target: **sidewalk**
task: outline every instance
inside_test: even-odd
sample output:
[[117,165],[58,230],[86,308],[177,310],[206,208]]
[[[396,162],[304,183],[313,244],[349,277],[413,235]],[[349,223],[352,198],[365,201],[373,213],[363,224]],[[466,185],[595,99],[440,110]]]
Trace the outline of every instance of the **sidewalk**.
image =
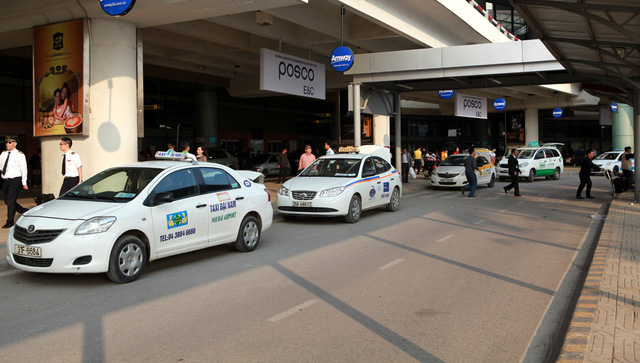
[[640,362],[640,203],[634,203],[634,192],[626,192],[612,202],[581,293],[572,318],[558,362]]

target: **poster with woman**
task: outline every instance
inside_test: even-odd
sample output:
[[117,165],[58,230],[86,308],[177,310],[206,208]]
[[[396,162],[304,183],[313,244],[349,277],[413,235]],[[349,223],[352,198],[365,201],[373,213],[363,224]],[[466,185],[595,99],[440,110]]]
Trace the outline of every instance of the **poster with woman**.
[[34,28],[34,136],[60,135],[71,134],[83,134],[83,72],[84,20],[80,19],[68,22],[48,25]]

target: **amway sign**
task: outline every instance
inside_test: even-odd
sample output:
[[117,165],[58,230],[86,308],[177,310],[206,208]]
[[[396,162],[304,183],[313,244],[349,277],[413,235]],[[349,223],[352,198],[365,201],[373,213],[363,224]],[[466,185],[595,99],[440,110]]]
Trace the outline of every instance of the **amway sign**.
[[323,64],[318,63],[286,54],[263,48],[261,50],[261,59],[260,90],[264,90],[324,100],[326,98],[325,85],[325,68]]

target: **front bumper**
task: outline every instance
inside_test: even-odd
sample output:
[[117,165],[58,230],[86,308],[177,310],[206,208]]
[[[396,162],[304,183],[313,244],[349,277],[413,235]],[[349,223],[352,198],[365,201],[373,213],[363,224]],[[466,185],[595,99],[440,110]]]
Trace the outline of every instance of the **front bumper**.
[[431,186],[440,187],[462,187],[468,184],[465,174],[460,174],[454,177],[450,178],[445,178],[441,177],[436,174],[432,174],[431,181]]
[[[347,215],[348,211],[348,205],[351,199],[351,194],[347,195],[343,195],[344,193],[334,197],[320,197],[316,195],[312,200],[302,201],[293,199],[289,193],[289,196],[278,195],[277,204],[277,209],[280,213],[285,215],[308,216],[322,216],[326,217],[341,216]],[[309,202],[309,205],[301,206],[294,206],[294,202]]]

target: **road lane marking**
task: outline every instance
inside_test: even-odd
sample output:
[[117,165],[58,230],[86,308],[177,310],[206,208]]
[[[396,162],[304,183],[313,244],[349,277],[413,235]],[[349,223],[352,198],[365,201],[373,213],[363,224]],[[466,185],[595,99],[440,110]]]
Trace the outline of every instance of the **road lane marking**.
[[440,243],[445,241],[455,236],[455,234],[451,234],[446,236],[445,236],[440,239],[436,241],[436,243]]
[[419,197],[425,199],[431,198],[436,196],[436,194],[429,194],[427,195]]
[[403,261],[403,259],[397,259],[381,267],[379,267],[379,270],[385,270]]
[[516,203],[517,204],[519,205],[524,203],[526,201],[522,200]]
[[492,197],[484,198],[487,200],[495,200],[501,197],[502,196],[494,196],[496,197]]
[[497,212],[502,213],[509,211],[508,210],[508,209],[503,209]]
[[458,196],[455,194],[451,194],[453,195],[445,196],[441,197],[441,199],[452,199]]
[[279,314],[272,317],[267,320],[270,322],[275,322],[279,321],[296,313],[318,302],[318,300],[312,299],[311,299],[282,313]]
[[479,225],[485,222],[485,221],[486,220],[482,219],[478,221],[473,223],[475,225]]

